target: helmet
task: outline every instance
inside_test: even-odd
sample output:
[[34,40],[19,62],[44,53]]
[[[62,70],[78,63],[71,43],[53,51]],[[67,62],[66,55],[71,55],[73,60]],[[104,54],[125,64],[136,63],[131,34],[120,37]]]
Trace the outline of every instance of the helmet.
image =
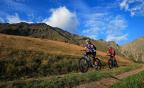
[[112,48],[112,44],[109,42],[108,41],[107,46],[108,48]]
[[91,43],[90,39],[86,39],[87,44],[88,43]]

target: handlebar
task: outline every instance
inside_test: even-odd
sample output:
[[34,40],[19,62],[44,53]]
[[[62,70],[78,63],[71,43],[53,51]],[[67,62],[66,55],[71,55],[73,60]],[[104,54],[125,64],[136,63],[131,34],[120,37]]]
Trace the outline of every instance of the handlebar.
[[105,55],[108,56],[114,56],[112,55]]
[[79,50],[82,51],[87,51],[85,50]]

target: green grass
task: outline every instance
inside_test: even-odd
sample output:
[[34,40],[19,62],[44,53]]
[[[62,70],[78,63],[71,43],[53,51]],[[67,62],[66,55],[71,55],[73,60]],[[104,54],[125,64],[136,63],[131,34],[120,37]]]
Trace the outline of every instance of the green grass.
[[141,72],[133,76],[131,76],[127,78],[123,79],[120,81],[111,86],[110,88],[144,88],[144,71]]
[[1,50],[4,52],[5,50],[7,57],[3,58],[0,59],[0,81],[3,80],[14,80],[30,78],[35,77],[41,77],[46,76],[57,75],[66,74],[70,72],[79,72],[79,70],[78,61],[80,57],[68,55],[53,55],[42,52],[26,50],[18,49],[8,49],[10,48]]
[[10,82],[1,83],[0,86],[2,88],[61,88],[59,87],[64,88],[70,88],[83,83],[99,80],[103,78],[110,77],[112,75],[114,75],[124,72],[134,69],[135,69],[141,65],[137,64],[132,64],[132,65],[116,68],[111,70],[107,69],[103,69],[102,71],[95,71],[93,70],[86,73],[71,73],[63,75],[54,76],[41,78],[26,80],[18,80]]
[[[15,80],[31,78],[40,77],[50,76],[54,75],[58,75],[67,74],[73,72],[79,72],[79,59],[82,58],[78,56],[66,55],[54,55],[38,51],[26,50],[21,49],[5,48],[1,48],[0,50],[4,52],[2,53],[0,53],[1,54],[4,56],[6,56],[5,58],[1,58],[0,61],[0,81],[9,80]],[[99,57],[104,59],[104,57],[99,56]],[[105,64],[104,61],[103,64]]]
[[[0,56],[4,56],[4,58],[0,58],[0,81],[9,80],[15,80],[31,78],[40,77],[50,76],[54,75],[58,75],[67,74],[73,72],[79,72],[79,63],[78,63],[80,58],[81,58],[80,56],[66,55],[57,55],[49,54],[44,52],[28,50],[21,49],[5,48],[0,48],[1,51],[4,51],[0,53]],[[102,57],[98,56],[101,58],[104,58]]]

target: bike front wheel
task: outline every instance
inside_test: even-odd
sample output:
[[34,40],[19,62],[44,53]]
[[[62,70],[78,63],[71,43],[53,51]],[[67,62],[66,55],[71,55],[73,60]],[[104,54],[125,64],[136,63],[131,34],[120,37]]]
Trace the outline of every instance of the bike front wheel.
[[83,71],[83,73],[88,71],[89,65],[87,60],[83,57],[83,59],[82,57],[79,61],[79,68],[82,73]]
[[113,60],[111,59],[108,60],[108,65],[111,70],[113,66]]

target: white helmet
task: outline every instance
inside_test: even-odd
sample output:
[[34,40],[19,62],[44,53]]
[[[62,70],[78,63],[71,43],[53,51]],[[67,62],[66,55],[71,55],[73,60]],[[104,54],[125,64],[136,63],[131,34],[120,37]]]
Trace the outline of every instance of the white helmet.
[[86,39],[87,44],[88,43],[91,43],[90,39]]

